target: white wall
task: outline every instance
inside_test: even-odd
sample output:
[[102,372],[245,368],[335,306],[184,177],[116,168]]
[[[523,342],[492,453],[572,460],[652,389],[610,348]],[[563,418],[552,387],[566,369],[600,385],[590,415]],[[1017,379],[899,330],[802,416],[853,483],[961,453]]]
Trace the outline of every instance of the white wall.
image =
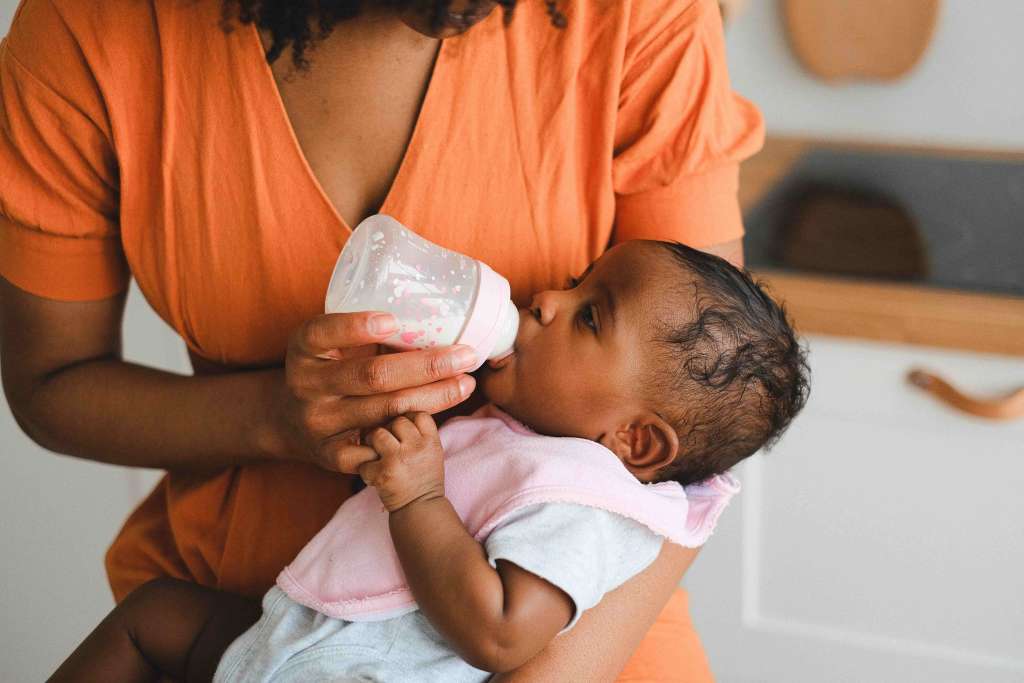
[[6,33],[11,21],[17,2],[14,0],[0,0],[0,32]]
[[758,104],[765,114],[769,133],[920,143],[945,146],[1024,149],[1024,37],[1024,4],[1018,0],[944,0],[934,38],[920,62],[904,79],[888,84],[858,84],[830,85],[811,76],[790,52],[777,1],[771,0],[750,0],[745,12],[726,30],[731,74],[735,89]]

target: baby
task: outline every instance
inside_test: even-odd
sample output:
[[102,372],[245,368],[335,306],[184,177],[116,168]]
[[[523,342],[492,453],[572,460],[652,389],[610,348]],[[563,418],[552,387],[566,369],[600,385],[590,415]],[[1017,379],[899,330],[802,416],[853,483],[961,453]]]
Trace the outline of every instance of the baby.
[[717,257],[669,242],[631,241],[610,249],[565,290],[540,292],[522,316],[513,354],[481,371],[479,383],[490,404],[439,429],[425,412],[401,417],[366,437],[374,458],[359,469],[369,487],[352,497],[286,569],[263,599],[262,612],[242,598],[179,581],[158,579],[133,592],[83,643],[50,680],[80,680],[101,671],[106,680],[157,680],[162,673],[180,679],[225,681],[394,680],[481,681],[524,664],[609,592],[649,566],[666,540],[689,546],[702,545],[737,486],[726,471],[759,449],[774,444],[807,400],[808,372],[805,356],[781,308],[746,274]]

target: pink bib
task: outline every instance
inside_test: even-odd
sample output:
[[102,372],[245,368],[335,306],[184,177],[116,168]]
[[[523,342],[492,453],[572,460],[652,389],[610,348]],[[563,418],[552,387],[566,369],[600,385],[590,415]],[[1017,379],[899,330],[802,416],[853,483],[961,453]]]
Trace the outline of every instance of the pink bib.
[[[645,484],[635,479],[613,453],[600,444],[582,438],[541,436],[490,404],[468,417],[451,419],[439,431],[445,451],[445,492],[470,534],[481,543],[511,512],[536,503],[569,502],[600,508],[631,518],[671,541],[687,547],[700,546],[710,536],[723,509],[740,486],[728,473],[685,488],[674,482]],[[331,617],[352,621],[371,621],[391,618],[417,609],[391,540],[387,512],[374,488],[366,488],[346,501],[330,521],[280,574],[276,584],[294,600]]]

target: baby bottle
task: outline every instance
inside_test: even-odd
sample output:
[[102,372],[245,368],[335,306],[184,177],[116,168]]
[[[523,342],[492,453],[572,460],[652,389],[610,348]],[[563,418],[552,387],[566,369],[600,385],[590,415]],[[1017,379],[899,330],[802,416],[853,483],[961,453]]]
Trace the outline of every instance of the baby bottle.
[[382,342],[388,346],[408,350],[462,344],[473,347],[479,361],[474,370],[488,360],[497,360],[510,354],[518,331],[519,312],[510,298],[510,286],[507,280],[482,262],[434,244],[414,233],[390,216],[378,214],[364,219],[352,233],[338,258],[327,291],[325,310],[329,313],[375,310],[392,313],[399,322],[399,331]]

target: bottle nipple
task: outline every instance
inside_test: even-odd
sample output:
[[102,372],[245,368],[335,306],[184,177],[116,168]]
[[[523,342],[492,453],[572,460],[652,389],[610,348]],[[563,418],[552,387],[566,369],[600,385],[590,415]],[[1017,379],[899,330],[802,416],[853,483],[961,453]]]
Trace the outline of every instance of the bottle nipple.
[[520,320],[519,310],[511,300],[507,300],[501,318],[498,323],[498,333],[495,345],[487,360],[497,361],[510,355],[514,352],[514,346],[518,331]]

